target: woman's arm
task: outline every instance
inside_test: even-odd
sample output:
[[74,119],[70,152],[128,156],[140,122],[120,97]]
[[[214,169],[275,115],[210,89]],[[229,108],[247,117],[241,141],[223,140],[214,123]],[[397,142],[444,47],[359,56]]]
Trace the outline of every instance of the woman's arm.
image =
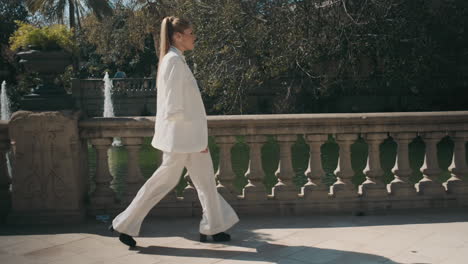
[[184,113],[184,80],[186,79],[185,72],[185,66],[183,62],[178,58],[174,57],[169,62],[168,72],[169,71],[168,77],[166,83],[166,88],[167,92],[166,97],[166,114],[165,118],[169,120],[183,120],[184,118],[183,111]]

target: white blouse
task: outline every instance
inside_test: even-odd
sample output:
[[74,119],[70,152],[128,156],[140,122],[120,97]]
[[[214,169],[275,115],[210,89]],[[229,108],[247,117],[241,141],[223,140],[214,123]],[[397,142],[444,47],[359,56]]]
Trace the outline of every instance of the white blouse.
[[171,45],[170,51],[162,58],[157,81],[157,106],[155,128],[155,133],[152,140],[152,146],[166,152],[177,152],[184,153],[199,152],[205,149],[208,145],[208,132],[206,114],[204,106],[197,83],[190,69],[186,63],[182,52]]

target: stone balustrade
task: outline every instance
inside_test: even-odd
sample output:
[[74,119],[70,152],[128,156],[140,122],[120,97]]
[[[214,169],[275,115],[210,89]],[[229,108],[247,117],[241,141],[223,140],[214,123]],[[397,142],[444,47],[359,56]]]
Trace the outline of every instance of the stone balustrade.
[[[466,144],[468,140],[468,111],[450,112],[392,113],[330,114],[249,115],[239,116],[210,116],[208,120],[209,132],[219,148],[219,163],[216,174],[218,190],[240,214],[305,214],[325,212],[353,212],[421,208],[464,207],[468,206],[468,170],[466,158]],[[80,139],[88,141],[96,150],[96,174],[93,180],[96,186],[87,209],[91,214],[119,211],[126,206],[144,181],[138,163],[138,152],[145,137],[153,137],[154,117],[119,117],[114,118],[90,118],[79,122]],[[110,185],[112,178],[109,171],[107,153],[114,137],[120,137],[128,153],[128,170],[125,182],[126,187],[124,199],[118,200]],[[155,214],[190,215],[200,214],[200,206],[196,198],[196,191],[189,182],[181,197],[172,192],[150,213]],[[231,165],[231,150],[235,144],[237,136],[243,136],[249,148],[249,163],[245,175],[247,183],[240,193],[233,185],[236,176]],[[264,185],[265,174],[262,164],[262,147],[272,135],[279,146],[279,164],[275,174],[277,181],[270,193]],[[293,168],[291,148],[299,135],[303,136],[310,149],[308,167],[305,173],[308,182],[298,189],[294,183],[296,175]],[[325,172],[322,166],[321,148],[331,135],[339,146],[337,167],[334,173],[336,180],[329,188],[324,182]],[[366,179],[356,187],[352,181],[355,172],[351,166],[352,156],[351,146],[359,139],[365,140],[368,147],[367,165],[363,171]],[[409,144],[417,137],[421,138],[426,146],[423,166],[419,168],[424,176],[415,185],[410,182],[412,171],[409,160]],[[390,183],[384,183],[379,149],[381,144],[390,137],[397,145],[395,164],[391,171],[394,178]],[[438,180],[442,172],[438,162],[438,142],[448,136],[454,143],[452,162],[448,169],[452,176],[442,184]],[[188,173],[184,179],[189,180]]]
[[[154,116],[156,112],[156,83],[155,78],[117,78],[112,80],[113,85],[112,94],[115,116]],[[87,79],[72,79],[71,86],[71,90],[77,109],[80,109],[85,117],[99,117],[103,116],[104,95],[104,84],[103,79],[93,78]],[[271,111],[274,98],[278,96],[275,92],[275,84],[267,87],[258,87],[252,91],[248,92],[243,99],[245,106],[243,107],[244,113],[255,113],[262,112],[267,113]]]
[[[125,78],[123,79],[112,79],[113,85],[112,94],[114,106],[114,112],[116,116],[127,115],[133,115],[137,116],[144,115],[154,115],[156,110],[156,101],[155,78]],[[83,114],[88,117],[103,116],[104,88],[104,82],[100,79],[73,79],[71,83],[72,96],[74,97],[77,108],[82,110]]]

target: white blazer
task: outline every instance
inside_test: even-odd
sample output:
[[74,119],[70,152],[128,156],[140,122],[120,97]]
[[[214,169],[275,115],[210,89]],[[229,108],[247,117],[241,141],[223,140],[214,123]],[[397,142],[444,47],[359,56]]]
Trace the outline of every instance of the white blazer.
[[208,133],[206,113],[199,89],[196,81],[190,69],[186,63],[182,52],[171,45],[170,51],[162,58],[157,81],[157,103],[155,127],[155,133],[152,140],[152,146],[166,152],[175,152],[184,153],[199,152],[205,149],[208,145]]

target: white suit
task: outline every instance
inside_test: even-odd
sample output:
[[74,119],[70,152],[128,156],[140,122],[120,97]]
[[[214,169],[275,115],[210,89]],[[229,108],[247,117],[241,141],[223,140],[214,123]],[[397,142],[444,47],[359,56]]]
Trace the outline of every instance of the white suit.
[[191,71],[185,62],[185,58],[180,51],[172,47],[162,60],[159,71],[159,77],[157,81],[157,112],[155,126],[155,134],[152,141],[152,146],[166,152],[180,152],[184,153],[199,152],[205,149],[208,144],[207,122],[205,110],[197,83]]
[[216,190],[213,165],[209,152],[201,153],[208,145],[207,121],[204,107],[197,83],[182,54],[178,49],[172,46],[161,62],[157,82],[157,113],[155,125],[155,134],[152,141],[152,146],[163,151],[163,161],[161,165],[141,188],[129,206],[113,220],[112,225],[116,231],[133,236],[138,236],[142,222],[150,210],[169,192],[177,185],[184,167],[186,167],[198,194],[203,210],[203,214],[199,230],[201,234],[210,235],[225,231],[240,220],[231,207]]

